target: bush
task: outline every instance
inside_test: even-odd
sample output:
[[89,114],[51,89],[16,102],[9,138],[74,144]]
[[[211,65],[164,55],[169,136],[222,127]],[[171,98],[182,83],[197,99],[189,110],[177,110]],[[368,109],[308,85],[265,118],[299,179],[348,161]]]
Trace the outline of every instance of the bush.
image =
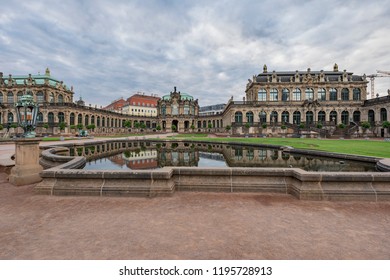
[[86,128],[89,129],[95,129],[96,128],[95,124],[89,124],[91,125],[87,125]]
[[176,125],[172,125],[172,131],[176,131],[177,129]]
[[361,125],[363,128],[364,129],[368,129],[372,126],[371,125],[368,121],[365,121],[361,123]]
[[229,125],[228,124],[225,128],[226,131],[230,131],[231,130],[231,126]]
[[70,129],[76,129],[76,125],[70,125]]
[[287,128],[286,125],[282,125],[281,128],[282,130],[283,128],[283,130]]
[[318,129],[322,129],[323,126],[322,123],[318,123],[317,126]]
[[385,121],[382,123],[382,127],[385,128],[390,128],[390,122],[389,121]]
[[11,123],[10,128],[17,128],[19,126],[16,124],[12,124]]
[[337,126],[341,129],[344,129],[346,127],[345,124],[341,123]]
[[246,128],[250,128],[251,124],[250,123],[246,123],[245,126]]
[[160,131],[161,130],[161,126],[159,125],[157,125],[156,128],[157,131]]
[[265,123],[263,123],[262,126],[263,129],[266,129],[267,128],[267,124]]
[[48,127],[50,126],[46,123],[42,125],[44,126],[43,127],[46,129],[50,128]]
[[4,130],[2,129],[4,128],[2,124],[0,124],[0,130]]
[[79,130],[83,129],[83,125],[81,124],[77,124],[76,128],[77,126],[77,130],[78,128]]
[[300,130],[301,129],[305,128],[305,126],[302,122],[299,126]]
[[65,129],[67,126],[67,124],[63,122],[59,123],[59,126],[58,126],[61,131]]

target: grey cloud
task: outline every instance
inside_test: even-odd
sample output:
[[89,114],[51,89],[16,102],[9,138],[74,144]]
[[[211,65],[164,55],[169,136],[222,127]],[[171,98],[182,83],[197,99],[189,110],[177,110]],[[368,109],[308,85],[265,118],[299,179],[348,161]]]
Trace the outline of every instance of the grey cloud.
[[360,74],[373,72],[377,69],[389,70],[389,57],[386,50],[390,42],[387,30],[389,8],[384,6],[382,0],[359,5],[354,1],[212,1],[100,1],[54,1],[13,1],[3,9],[0,19],[0,60],[2,64],[1,72],[19,74],[36,73],[50,67],[54,76],[69,85],[74,85],[76,96],[82,95],[87,103],[104,105],[121,96],[126,97],[137,91],[152,92],[161,95],[168,93],[175,86],[183,92],[187,92],[200,100],[201,105],[226,102],[232,94],[237,101],[243,98],[247,78],[262,71],[263,64],[267,64],[271,70],[330,69],[336,61],[342,69],[347,69]]

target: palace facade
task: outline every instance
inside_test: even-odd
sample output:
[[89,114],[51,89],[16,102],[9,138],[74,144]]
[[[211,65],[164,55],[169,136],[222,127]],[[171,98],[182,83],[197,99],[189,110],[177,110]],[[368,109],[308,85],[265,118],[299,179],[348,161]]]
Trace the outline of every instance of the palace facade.
[[[29,93],[40,106],[37,133],[55,134],[62,133],[75,133],[77,125],[91,129],[91,134],[109,134],[130,132],[143,130],[147,132],[162,130],[162,132],[201,132],[222,133],[235,135],[280,136],[293,136],[301,134],[342,137],[359,137],[363,135],[381,137],[388,137],[388,129],[383,128],[384,122],[388,121],[388,113],[390,109],[390,95],[367,100],[367,80],[365,75],[357,75],[345,70],[339,71],[336,63],[332,71],[313,71],[309,68],[305,71],[276,71],[268,72],[265,64],[261,73],[249,79],[245,91],[245,98],[241,101],[234,101],[232,97],[225,105],[219,105],[218,110],[210,114],[201,114],[198,100],[189,94],[174,90],[160,99],[155,97],[152,105],[133,100],[131,105],[153,109],[157,113],[129,114],[110,108],[104,109],[85,105],[83,100],[74,101],[73,87],[69,87],[59,80],[52,77],[48,68],[43,75],[11,76],[5,77],[0,72],[0,123],[4,127],[15,126],[16,120],[14,105],[24,94]],[[67,123],[66,131],[60,131],[59,123]]]

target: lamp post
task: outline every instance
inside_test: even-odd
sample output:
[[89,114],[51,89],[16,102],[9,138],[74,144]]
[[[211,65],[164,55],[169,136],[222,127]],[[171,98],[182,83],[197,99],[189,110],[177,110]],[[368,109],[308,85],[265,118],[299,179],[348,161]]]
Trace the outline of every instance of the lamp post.
[[35,183],[41,181],[39,173],[43,170],[39,163],[39,138],[35,138],[35,131],[38,112],[38,105],[33,101],[33,97],[28,93],[20,98],[15,107],[19,126],[20,126],[24,129],[23,139],[17,139],[15,142],[15,165],[11,170],[9,180],[13,185],[25,185]]
[[23,128],[24,132],[23,137],[28,138],[34,138],[36,134],[35,133],[38,111],[38,105],[34,101],[32,95],[28,94],[22,96],[15,106],[18,121],[18,125]]

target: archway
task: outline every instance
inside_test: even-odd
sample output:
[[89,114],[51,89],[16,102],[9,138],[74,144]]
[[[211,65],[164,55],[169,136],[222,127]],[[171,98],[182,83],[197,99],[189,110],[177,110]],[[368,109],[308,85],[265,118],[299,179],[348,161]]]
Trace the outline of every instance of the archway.
[[179,130],[178,123],[179,125],[179,121],[177,120],[173,120],[171,125],[172,131],[178,131]]

